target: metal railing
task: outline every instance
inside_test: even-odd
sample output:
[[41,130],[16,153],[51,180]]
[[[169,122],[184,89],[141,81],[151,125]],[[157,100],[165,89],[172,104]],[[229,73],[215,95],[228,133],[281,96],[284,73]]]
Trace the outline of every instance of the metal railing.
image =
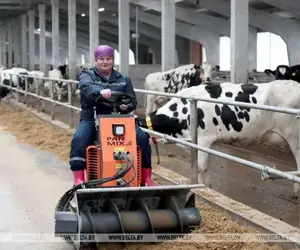
[[[241,102],[236,102],[219,99],[213,99],[196,97],[192,95],[188,96],[158,92],[154,91],[148,91],[139,89],[135,89],[136,92],[145,94],[149,94],[159,96],[188,99],[190,103],[191,123],[190,131],[191,133],[191,138],[187,138],[192,142],[189,142],[185,139],[180,139],[164,134],[143,128],[144,131],[155,136],[178,143],[191,148],[191,165],[192,175],[191,177],[192,183],[198,183],[198,150],[250,167],[261,171],[262,180],[283,178],[300,184],[300,177],[296,176],[300,174],[300,167],[297,163],[297,171],[287,172],[281,171],[269,166],[260,164],[214,150],[197,145],[198,138],[197,127],[197,102],[200,101],[214,103],[225,104],[229,105],[262,110],[282,113],[296,115],[300,123],[300,110],[288,108],[264,105],[252,104]],[[5,85],[0,83],[0,86],[6,87],[17,92],[16,101],[19,102],[19,94],[21,93],[25,95],[25,103],[28,104],[27,96],[32,96],[40,100],[48,101],[52,104],[51,113],[51,119],[53,120],[55,116],[55,105],[61,105],[73,111],[81,111],[81,109],[72,105],[72,88],[71,84],[77,84],[77,81],[60,79],[56,79],[44,77],[36,77],[9,73],[11,76],[10,86]],[[66,103],[60,102],[53,99],[53,87],[50,91],[50,97],[44,97],[39,95],[38,86],[36,88],[36,93],[32,93],[28,91],[28,77],[50,81],[55,81],[66,82],[68,85],[68,102]],[[25,90],[21,90],[17,82],[17,87],[12,87],[12,75],[16,75],[21,77],[25,77]],[[72,119],[73,118],[71,113],[69,113],[69,124],[70,128],[74,127]],[[298,156],[296,158],[300,159],[300,146],[298,152]],[[299,140],[300,138],[300,128],[299,130]]]
[[[248,79],[249,77],[248,83],[262,83],[271,81],[275,79],[275,77],[268,76],[265,72],[248,72]],[[219,82],[230,81],[230,71],[216,71],[218,72],[212,71],[212,76],[213,82]]]

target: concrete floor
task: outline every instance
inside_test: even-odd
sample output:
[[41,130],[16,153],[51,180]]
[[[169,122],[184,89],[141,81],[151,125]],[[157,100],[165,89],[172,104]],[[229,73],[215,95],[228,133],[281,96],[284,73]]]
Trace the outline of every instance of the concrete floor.
[[[70,188],[72,184],[72,177],[67,166],[59,161],[55,155],[43,152],[29,146],[18,144],[14,137],[0,129],[1,166],[0,183],[0,198],[1,202],[0,209],[0,234],[15,234],[19,233],[28,234],[54,234],[54,212],[56,204],[63,192]],[[10,250],[19,249],[26,250],[55,249],[74,250],[73,246],[63,242],[59,243],[55,242],[45,243],[41,242],[31,243],[13,242],[15,243],[0,243],[0,249]]]

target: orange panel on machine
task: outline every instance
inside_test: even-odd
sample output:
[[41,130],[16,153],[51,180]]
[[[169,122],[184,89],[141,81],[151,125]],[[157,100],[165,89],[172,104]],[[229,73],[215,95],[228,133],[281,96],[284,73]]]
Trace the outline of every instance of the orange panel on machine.
[[[93,146],[89,146],[86,150],[86,167],[87,177],[86,181],[101,179],[103,178],[103,164],[102,155],[103,157],[102,151],[98,146],[92,145]],[[137,158],[135,166],[136,174],[136,181],[134,181],[129,185],[132,187],[136,186],[140,186],[142,181],[142,172],[141,174],[142,166],[142,152],[141,148],[137,147]],[[132,177],[127,175],[123,178],[127,181],[130,181]],[[110,183],[115,183],[116,185],[116,182],[112,182]]]
[[[102,178],[110,177],[116,174],[119,168],[125,166],[125,161],[116,161],[113,156],[115,151],[122,151],[132,153],[128,156],[131,158],[134,157],[134,166],[137,167],[137,163],[138,155],[137,151],[136,132],[136,122],[134,117],[128,116],[115,116],[111,116],[105,117],[99,117],[100,139],[100,143],[102,152],[103,168],[102,172],[103,174]],[[124,136],[115,136],[113,133],[113,125],[123,125],[125,129],[124,132]],[[131,180],[134,175],[134,169],[132,168],[129,173],[127,173],[124,179]],[[117,181],[112,181],[107,183],[103,184],[103,186],[117,186]],[[136,177],[130,186],[138,186],[139,184]]]

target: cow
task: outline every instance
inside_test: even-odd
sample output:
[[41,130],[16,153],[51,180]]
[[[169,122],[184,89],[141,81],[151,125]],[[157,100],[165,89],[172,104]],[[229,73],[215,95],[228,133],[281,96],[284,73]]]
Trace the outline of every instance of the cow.
[[[285,139],[296,159],[298,166],[300,163],[297,156],[298,150],[298,121],[295,115],[267,111],[250,108],[234,106],[202,101],[197,103],[197,123],[198,145],[210,149],[214,142],[219,141],[226,143],[238,142],[247,144],[256,141],[260,143],[268,132],[274,132]],[[276,80],[268,83],[248,84],[236,84],[227,82],[208,85],[200,85],[181,90],[177,94],[181,96],[192,96],[215,100],[235,101],[247,103],[300,109],[300,84],[291,80]],[[190,120],[191,116],[189,103],[186,99],[172,98],[167,104],[151,113],[148,117],[151,121],[153,130],[165,134],[179,138],[191,138],[190,129]],[[208,154],[199,150],[198,159],[198,181],[210,187],[211,187],[210,179],[207,170],[207,166]],[[139,118],[142,127],[147,128],[146,118]]]
[[[187,88],[198,85],[205,82],[203,69],[201,66],[194,64],[190,64],[181,66],[171,70],[164,72],[159,72],[151,73],[146,77],[145,82],[145,90],[155,91],[159,92],[170,93],[176,93],[182,89]],[[146,115],[148,115],[153,111],[159,107],[163,106],[167,102],[169,98],[163,96],[159,96],[153,95],[148,94],[145,100],[144,107],[146,111]]]
[[[3,84],[9,86],[10,86],[10,80],[12,80],[12,84],[11,85],[12,87],[16,87],[19,85],[20,88],[24,90],[25,90],[25,81],[26,77],[25,76],[29,76],[29,72],[26,69],[22,68],[12,67],[14,68],[8,69],[6,68],[1,70],[0,73],[1,84]],[[7,96],[10,92],[10,90],[4,87],[0,87],[1,88],[0,92],[0,98],[3,98]],[[33,78],[29,77],[27,77],[29,85],[31,85],[33,82]]]
[[[14,72],[12,73],[19,74],[18,79],[19,77],[19,83],[21,88],[24,89],[25,89],[25,79],[27,78],[28,80],[28,82],[29,86],[33,84],[34,80],[33,77],[29,77],[29,71],[27,69],[23,68],[13,67],[11,70]],[[23,75],[24,77],[22,77]],[[26,77],[24,76],[28,76]]]
[[[10,91],[9,89],[4,87],[0,86],[0,102],[1,100],[1,99],[7,96]],[[2,78],[1,75],[2,77],[1,72],[6,69],[7,69],[7,67],[3,67],[3,65],[0,69],[0,82],[3,83],[2,79],[1,81]]]
[[300,83],[300,65],[295,65],[290,67],[286,65],[278,65],[276,69],[273,71],[269,69],[266,69],[264,72],[269,76],[275,76],[275,80],[292,80],[296,81]]
[[[49,93],[51,88],[53,89],[53,93],[57,95],[57,99],[58,101],[62,101],[65,96],[66,98],[68,91],[68,85],[66,82],[58,81],[52,81],[53,84],[54,84],[53,88],[51,82],[51,81],[48,81],[44,83],[44,90]],[[68,71],[68,67],[65,63],[65,65],[61,65],[55,69],[48,72],[48,77],[54,79],[67,79],[69,78]]]
[[28,72],[31,77],[32,75],[33,81],[33,86],[38,87],[36,86],[40,87],[43,87],[43,79],[35,78],[36,77],[43,77],[45,76],[44,72],[40,71],[30,71]]
[[207,62],[204,62],[202,65],[203,70],[204,72],[204,76],[205,82],[210,83],[212,80],[212,72],[218,72],[220,70],[220,66],[219,65],[215,65]]
[[[58,92],[64,92],[62,93],[67,94],[67,88],[68,88],[66,83],[65,83],[62,85],[55,84],[55,91]],[[82,71],[87,69],[89,68],[85,65],[79,65],[81,66],[76,66],[76,70],[75,68],[76,74],[76,79],[78,82],[79,78],[79,77]],[[80,100],[80,90],[78,89],[78,85],[77,83],[76,88],[75,94]],[[47,82],[45,87],[46,89],[50,89],[50,82]],[[66,79],[68,79],[67,77]]]

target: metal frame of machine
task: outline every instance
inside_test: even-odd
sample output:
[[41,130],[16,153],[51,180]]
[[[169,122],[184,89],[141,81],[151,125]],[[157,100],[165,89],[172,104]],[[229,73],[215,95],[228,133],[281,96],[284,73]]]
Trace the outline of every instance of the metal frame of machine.
[[[104,234],[145,233],[149,234],[164,233],[188,233],[194,226],[199,226],[201,222],[200,209],[195,206],[195,194],[189,192],[193,189],[202,187],[204,185],[190,185],[141,187],[141,149],[137,146],[136,137],[136,131],[137,121],[135,116],[119,114],[115,111],[112,115],[98,115],[96,119],[97,128],[97,143],[86,149],[87,164],[86,168],[87,180],[80,185],[75,186],[64,194],[58,203],[55,213],[55,235],[59,237],[68,234],[77,234],[79,239],[81,234]],[[80,249],[85,243],[80,241],[74,242],[76,249]],[[114,95],[125,96],[125,93],[113,92]],[[76,207],[71,206],[72,199],[75,203]],[[114,100],[113,107],[119,106]]]

